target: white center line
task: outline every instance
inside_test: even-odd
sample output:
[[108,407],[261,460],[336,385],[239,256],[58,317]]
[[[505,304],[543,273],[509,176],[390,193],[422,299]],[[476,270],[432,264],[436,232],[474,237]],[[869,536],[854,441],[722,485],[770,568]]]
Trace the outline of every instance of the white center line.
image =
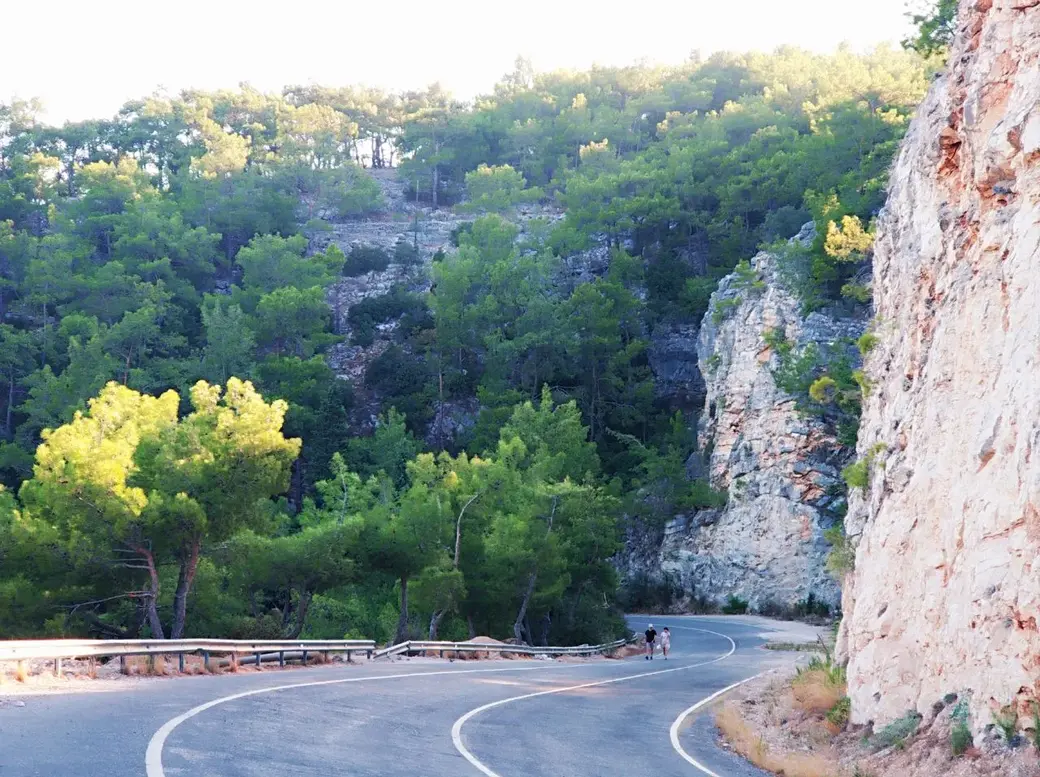
[[461,733],[463,725],[472,718],[481,713],[490,709],[514,702],[554,694],[600,686],[653,676],[688,670],[720,662],[732,656],[736,649],[736,643],[727,635],[704,629],[695,629],[685,627],[689,630],[695,630],[721,637],[729,641],[732,646],[727,653],[712,660],[675,668],[640,673],[607,680],[588,683],[525,694],[485,704],[468,712],[455,721],[451,733],[453,743],[457,751],[472,765],[486,777],[502,777],[498,773],[492,770],[477,758],[463,743]]
[[165,742],[173,731],[180,725],[189,719],[213,707],[242,698],[296,688],[430,676],[483,673],[515,672],[612,666],[613,664],[598,663],[577,664],[542,665],[527,667],[508,667],[489,669],[444,670],[404,673],[364,677],[355,677],[287,684],[250,690],[218,698],[199,705],[169,720],[158,729],[149,742],[146,752],[145,761],[147,777],[167,777],[162,765],[162,753]]

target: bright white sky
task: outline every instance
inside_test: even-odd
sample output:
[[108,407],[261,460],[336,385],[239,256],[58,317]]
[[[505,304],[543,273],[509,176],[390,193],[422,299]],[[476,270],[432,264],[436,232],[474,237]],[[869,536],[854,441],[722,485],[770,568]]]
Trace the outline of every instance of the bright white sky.
[[364,83],[392,89],[420,88],[437,80],[463,98],[486,91],[511,67],[518,53],[530,57],[537,70],[628,64],[642,58],[665,63],[682,62],[692,50],[770,50],[784,43],[827,52],[844,40],[858,50],[902,38],[906,31],[905,0],[700,0],[601,0],[597,3],[579,0],[239,0],[56,0],[42,5],[14,0],[4,13],[7,30],[0,67],[0,102],[14,96],[43,98],[48,122],[112,116],[125,100],[149,94],[161,86],[174,93],[182,89],[232,87],[245,80],[261,90],[279,90],[283,85],[315,82],[330,85]]

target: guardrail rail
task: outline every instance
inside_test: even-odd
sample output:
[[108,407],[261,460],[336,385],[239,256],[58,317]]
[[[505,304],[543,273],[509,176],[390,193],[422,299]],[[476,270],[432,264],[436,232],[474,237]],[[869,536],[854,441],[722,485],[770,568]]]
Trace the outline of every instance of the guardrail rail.
[[0,641],[0,661],[14,661],[19,663],[19,675],[24,675],[25,661],[32,659],[54,660],[55,676],[62,674],[62,661],[68,659],[120,657],[121,671],[127,672],[126,657],[134,656],[178,655],[179,671],[184,672],[186,655],[201,654],[207,671],[212,669],[211,654],[225,654],[232,665],[237,664],[239,655],[253,656],[258,667],[264,661],[277,658],[281,667],[287,661],[299,656],[305,664],[310,654],[322,654],[327,661],[331,653],[346,654],[349,662],[353,653],[365,652],[371,658],[375,648],[374,640],[253,640],[186,639],[182,640],[28,640]]
[[121,671],[127,673],[127,656],[151,656],[177,655],[179,672],[185,671],[185,655],[202,655],[206,671],[213,671],[213,655],[225,655],[216,665],[238,665],[240,655],[248,656],[258,668],[265,661],[278,661],[281,667],[288,661],[299,660],[306,664],[310,654],[322,654],[327,662],[332,653],[345,654],[349,663],[353,654],[363,652],[370,658],[382,658],[396,655],[437,651],[443,659],[446,653],[491,653],[533,656],[587,656],[608,653],[632,641],[623,639],[601,644],[564,647],[544,647],[498,643],[432,641],[411,640],[376,650],[374,640],[234,640],[212,639],[152,640],[24,640],[0,641],[0,662],[18,662],[18,676],[25,677],[25,662],[29,660],[54,660],[54,674],[61,677],[63,660],[78,659],[119,658]]
[[406,653],[438,651],[443,658],[446,652],[472,652],[504,653],[533,656],[537,655],[554,656],[576,655],[585,656],[610,652],[625,645],[632,640],[621,639],[613,642],[596,645],[586,645],[566,647],[543,647],[495,643],[424,641],[411,640],[374,651],[372,658],[381,658]]

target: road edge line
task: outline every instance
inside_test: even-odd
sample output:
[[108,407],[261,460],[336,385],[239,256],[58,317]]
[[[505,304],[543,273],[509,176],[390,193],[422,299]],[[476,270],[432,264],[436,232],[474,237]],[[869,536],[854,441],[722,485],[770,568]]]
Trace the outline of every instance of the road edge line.
[[[499,700],[480,706],[469,711],[456,720],[452,727],[451,736],[454,747],[471,765],[487,777],[502,777],[482,762],[466,747],[462,740],[461,731],[466,722],[485,711],[513,702],[570,691],[606,685],[652,676],[688,670],[714,664],[727,659],[735,653],[737,648],[736,642],[728,635],[704,629],[695,630],[721,637],[729,641],[731,645],[729,652],[712,660],[685,666],[639,673],[611,679],[540,691]],[[691,626],[686,630],[694,630]]]
[[759,678],[773,670],[766,670],[731,685],[699,701],[679,714],[672,724],[669,731],[670,740],[673,748],[680,756],[694,767],[709,777],[723,777],[695,759],[683,748],[679,740],[678,732],[685,720],[694,713],[704,708],[722,696],[751,681]]

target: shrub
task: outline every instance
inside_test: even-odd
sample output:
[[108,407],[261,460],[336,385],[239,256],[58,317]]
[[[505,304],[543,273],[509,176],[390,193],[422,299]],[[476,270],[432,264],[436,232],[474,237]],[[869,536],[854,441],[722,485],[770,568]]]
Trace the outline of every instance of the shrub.
[[856,342],[857,347],[862,357],[864,357],[868,354],[875,348],[879,341],[879,339],[875,333],[867,331],[863,333]]
[[826,718],[828,722],[840,729],[844,729],[848,723],[851,710],[851,699],[847,696],[843,696],[835,703],[827,713]]
[[864,457],[849,465],[843,469],[842,476],[849,488],[859,488],[864,489],[869,485],[873,468],[878,455],[887,449],[884,443],[877,443],[869,449]]
[[804,711],[819,714],[828,714],[838,706],[846,695],[845,669],[826,657],[813,656],[806,667],[799,667],[792,683],[792,692],[796,705]]
[[721,607],[723,614],[745,614],[748,609],[748,601],[743,599],[731,593],[727,599],[726,603]]
[[876,750],[882,750],[890,747],[901,748],[905,745],[906,740],[914,734],[923,717],[915,711],[910,712],[885,727],[871,739],[871,745]]
[[399,265],[408,266],[419,264],[421,261],[421,254],[419,250],[413,243],[409,242],[401,237],[394,246],[393,261]]
[[725,298],[718,301],[712,314],[712,320],[715,325],[720,325],[744,300],[739,296],[729,298]]
[[353,247],[347,257],[343,266],[342,275],[349,277],[359,276],[374,271],[383,271],[389,266],[391,259],[388,253],[384,249],[374,246],[357,245]]
[[537,188],[528,189],[524,176],[509,165],[491,166],[482,163],[477,169],[465,174],[465,185],[470,198],[468,209],[492,212],[505,210],[516,205],[527,202],[535,202],[543,196],[541,190]]
[[869,285],[859,284],[848,282],[843,285],[840,292],[843,297],[853,300],[858,303],[865,304],[872,300],[872,290]]
[[695,276],[686,279],[679,297],[679,303],[683,312],[691,318],[698,321],[702,318],[709,306],[711,296],[719,284],[715,277]]
[[844,468],[842,472],[843,478],[850,489],[855,488],[865,489],[869,484],[869,463],[867,459],[860,459]]
[[431,384],[429,367],[425,362],[396,345],[392,345],[368,366],[365,376],[365,385],[381,394],[384,407],[395,407],[406,415],[408,427],[413,433],[424,432],[424,426],[433,414],[432,406],[435,395]]
[[952,727],[950,734],[951,749],[954,757],[959,757],[963,755],[973,743],[973,738],[970,729],[964,721],[956,721]]
[[380,187],[377,181],[364,171],[353,165],[346,165],[339,168],[323,172],[320,177],[321,198],[325,204],[335,210],[339,218],[356,218],[381,210],[386,204]]
[[847,538],[843,524],[839,523],[824,532],[824,538],[832,545],[832,549],[827,559],[827,569],[840,579],[853,570],[855,565],[855,552]]
[[863,397],[869,397],[873,387],[871,379],[860,369],[853,371],[852,377],[855,382],[860,388]]
[[1003,707],[993,715],[995,725],[999,728],[1003,735],[1006,742],[1010,743],[1017,734],[1017,726],[1018,718],[1017,713],[1013,705],[1008,705]]
[[816,598],[814,593],[810,592],[806,598],[796,603],[793,609],[793,614],[797,617],[809,617],[828,618],[831,614],[831,607],[825,602]]
[[352,329],[352,339],[354,344],[364,346],[371,345],[374,340],[376,328],[381,323],[407,315],[417,319],[426,309],[425,302],[418,296],[395,287],[391,292],[379,296],[366,298],[351,307],[346,317]]
[[808,393],[812,400],[821,404],[826,404],[833,401],[837,392],[837,385],[833,378],[828,376],[824,376],[819,378],[810,385]]
[[758,273],[750,264],[746,259],[742,259],[736,266],[733,273],[735,277],[732,282],[732,287],[744,291],[763,291],[767,286]]
[[449,236],[449,240],[452,246],[456,248],[460,247],[460,240],[461,236],[472,232],[473,226],[473,222],[463,222],[452,229]]

